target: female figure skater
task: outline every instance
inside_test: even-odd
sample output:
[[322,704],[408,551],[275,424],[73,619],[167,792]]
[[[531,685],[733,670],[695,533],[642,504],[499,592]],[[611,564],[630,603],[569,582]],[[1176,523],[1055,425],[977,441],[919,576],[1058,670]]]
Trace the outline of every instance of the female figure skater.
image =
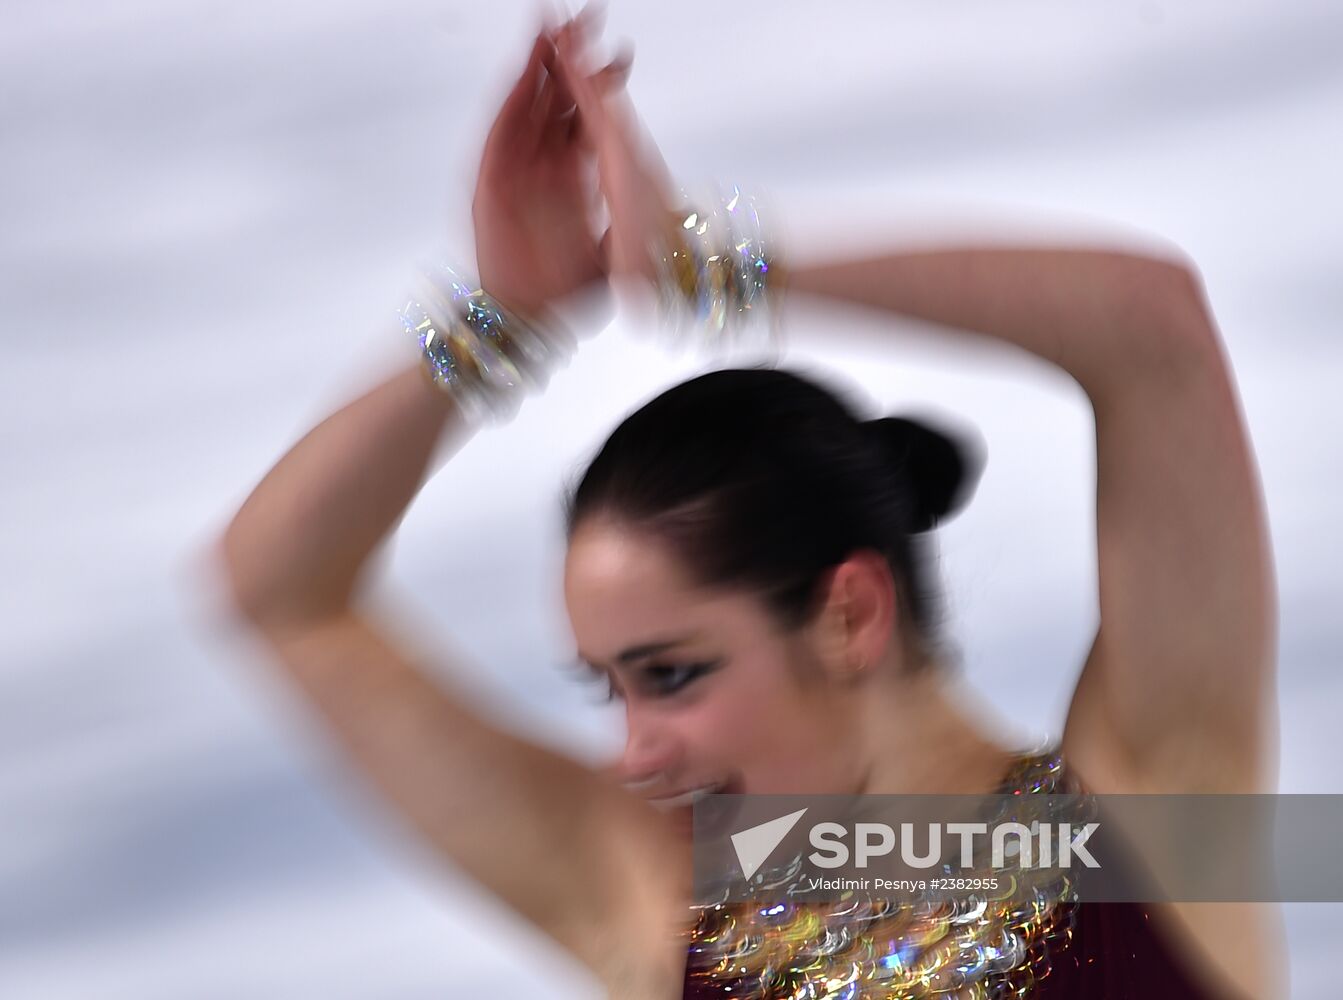
[[[629,738],[618,768],[600,773],[497,729],[441,688],[357,598],[360,572],[416,494],[437,447],[460,444],[470,432],[452,398],[410,367],[323,420],[281,459],[245,502],[222,539],[221,554],[238,614],[262,636],[365,773],[438,850],[584,962],[619,1000],[738,995],[688,972],[689,850],[677,817],[704,793],[990,793],[1022,773],[1023,760],[993,740],[950,693],[940,659],[922,536],[962,500],[973,465],[948,436],[913,421],[864,421],[824,387],[781,371],[718,371],[673,388],[625,420],[606,443],[571,496],[564,593],[578,650],[625,704]],[[1196,277],[1184,262],[1100,250],[963,248],[825,261],[792,269],[789,292],[856,304],[1011,343],[1059,366],[1084,389],[1095,414],[1100,625],[1079,676],[1057,755],[1023,764],[1055,773],[1060,765],[1100,794],[1270,791],[1275,769],[1275,588],[1257,472],[1223,350]],[[496,298],[533,317],[593,281],[628,285],[653,275],[646,248],[668,214],[659,163],[640,136],[622,88],[624,62],[594,71],[583,22],[541,33],[486,142],[473,208],[482,283]],[[1259,906],[1081,904],[1074,928],[994,996],[1091,998],[1285,996],[1272,916]],[[583,195],[582,168],[595,159],[611,226],[599,239]],[[988,992],[926,992],[841,994],[845,996],[989,996]]]

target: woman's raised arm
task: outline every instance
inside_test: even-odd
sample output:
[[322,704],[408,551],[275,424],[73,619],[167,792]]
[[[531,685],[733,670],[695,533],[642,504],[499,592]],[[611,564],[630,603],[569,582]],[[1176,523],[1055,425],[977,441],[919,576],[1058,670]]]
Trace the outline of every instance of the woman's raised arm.
[[[1184,264],[1104,251],[1017,249],[969,249],[890,255],[804,267],[793,275],[795,291],[852,301],[1010,342],[1056,364],[1075,379],[1092,402],[1096,439],[1096,513],[1100,625],[1074,691],[1063,739],[1064,753],[1094,791],[1108,793],[1248,793],[1272,791],[1276,784],[1276,593],[1267,520],[1259,477],[1229,364],[1196,275]],[[1240,904],[1175,904],[1172,928],[1226,983],[1255,984],[1259,996],[1284,980],[1285,940],[1275,908]]]
[[470,434],[448,398],[437,390],[415,363],[324,419],[285,454],[247,498],[221,538],[221,553],[237,609],[257,626],[276,630],[342,612],[352,604],[359,577],[372,553],[396,524],[419,489],[441,441],[455,447]]
[[674,849],[650,807],[575,762],[513,736],[481,719],[392,636],[359,598],[354,583],[363,559],[414,494],[440,433],[460,439],[465,433],[451,406],[417,369],[397,374],[319,424],[280,461],[246,502],[222,538],[222,556],[237,610],[327,722],[359,769],[436,850],[591,967],[606,983],[626,982],[638,996],[637,969],[612,967],[613,960],[648,951],[648,941],[676,937],[662,922],[669,910],[628,891],[632,885],[651,885],[663,869],[651,863],[655,851],[664,863]]
[[1229,366],[1195,273],[1181,262],[1100,250],[978,248],[893,254],[817,264],[792,272],[794,291],[850,301],[1006,341],[1054,363],[1076,380],[1092,403],[1096,427],[1100,627],[1075,692],[1065,736],[1065,752],[1104,791],[1262,791],[1272,786],[1275,761],[1274,685],[1276,605],[1270,546],[1259,480]]
[[[369,558],[415,497],[437,448],[463,442],[470,432],[455,407],[416,367],[406,367],[322,421],[282,458],[250,495],[222,537],[219,554],[238,616],[260,636],[326,720],[360,769],[436,849],[591,967],[617,996],[650,997],[679,972],[667,902],[677,890],[674,842],[653,808],[575,762],[517,738],[479,718],[393,638],[360,596],[358,582]],[[564,102],[544,68],[552,42],[542,35],[488,142],[474,205],[482,280],[501,300],[534,314],[601,273],[598,248],[582,204],[574,203],[578,165],[571,123],[559,122]],[[652,942],[665,942],[667,968],[654,969],[656,955]]]

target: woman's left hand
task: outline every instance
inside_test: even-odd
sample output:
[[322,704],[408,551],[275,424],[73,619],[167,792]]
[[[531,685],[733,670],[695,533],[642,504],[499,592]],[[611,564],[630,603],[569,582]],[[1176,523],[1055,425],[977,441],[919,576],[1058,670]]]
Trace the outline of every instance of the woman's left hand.
[[657,283],[658,271],[652,250],[672,231],[673,219],[672,185],[663,159],[639,122],[624,88],[602,88],[589,65],[588,33],[582,24],[564,29],[557,36],[558,75],[575,100],[585,138],[595,150],[600,188],[610,217],[607,254],[608,275],[613,282]]

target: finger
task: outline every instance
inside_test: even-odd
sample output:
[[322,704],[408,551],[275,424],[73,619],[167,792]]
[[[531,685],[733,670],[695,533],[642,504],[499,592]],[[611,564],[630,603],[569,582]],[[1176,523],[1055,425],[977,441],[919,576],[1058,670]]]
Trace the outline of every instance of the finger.
[[577,41],[572,31],[562,30],[556,40],[557,68],[563,82],[579,107],[581,113],[595,114],[599,112],[599,93],[593,85],[591,79],[592,73],[588,70],[581,48],[581,43]]
[[555,103],[555,85],[548,79],[542,83],[541,91],[531,113],[531,122],[524,139],[518,143],[518,149],[521,154],[534,153],[548,141],[549,134],[553,127],[552,116],[552,109]]
[[608,227],[603,234],[598,243],[598,258],[603,273],[609,273],[611,257],[612,230]]
[[567,116],[575,108],[576,102],[567,82],[567,78],[560,65],[557,50],[553,49],[544,58],[544,69],[547,76],[547,84],[553,88],[553,97],[548,108],[548,119],[553,121],[557,117]]
[[577,17],[564,25],[556,34],[555,40],[557,51],[567,53],[568,61],[572,67],[588,69],[592,37],[583,20]]
[[547,124],[556,103],[556,86],[555,77],[548,73],[543,73],[539,91],[529,111],[529,116],[538,132]]
[[486,137],[484,145],[484,158],[487,162],[498,159],[502,150],[514,150],[525,148],[534,138],[536,130],[529,118],[536,99],[543,71],[543,55],[553,44],[543,31],[537,37],[525,67],[504,101]]
[[[593,70],[589,69],[592,46],[599,36],[606,19],[607,7],[605,1],[599,2],[591,1],[556,34],[557,45],[564,45],[573,55],[575,65],[584,67],[589,74]],[[630,49],[627,43],[622,49]]]
[[[591,145],[591,137],[583,128],[583,116],[566,82],[556,67],[557,77],[555,83],[555,101],[545,128],[544,144],[560,145],[573,144]],[[592,76],[592,84],[599,95],[609,95],[625,85],[631,69],[632,56],[625,52]]]
[[513,124],[525,119],[536,98],[542,75],[544,59],[551,50],[553,44],[544,29],[537,35],[524,69],[502,105],[498,121]]
[[595,74],[594,82],[598,91],[604,93],[625,85],[632,70],[632,53],[622,53]]
[[573,105],[573,99],[564,80],[560,64],[559,41],[567,25],[557,30],[550,38],[552,44],[548,48],[542,59],[543,72],[553,79],[558,88],[557,95],[562,106]]
[[575,138],[579,129],[578,123],[580,117],[576,106],[571,104],[566,111],[553,110],[548,119],[543,129],[541,140],[542,146],[562,146],[567,144]]
[[607,9],[605,2],[597,2],[597,0],[589,0],[573,19],[576,30],[586,39],[599,35],[606,21]]
[[627,129],[624,119],[628,116],[617,88],[599,88],[600,74],[590,71],[580,43],[570,31],[557,38],[558,63],[567,86],[573,94],[578,108],[578,139],[585,144],[599,148],[609,140],[618,146],[627,144]]
[[571,50],[563,37],[557,40],[558,57],[555,66],[556,74],[564,88],[574,101],[575,111],[571,127],[577,127],[579,119],[591,119],[582,127],[590,133],[597,123],[596,118],[600,113],[600,109],[596,107],[590,90],[581,74],[575,71]]

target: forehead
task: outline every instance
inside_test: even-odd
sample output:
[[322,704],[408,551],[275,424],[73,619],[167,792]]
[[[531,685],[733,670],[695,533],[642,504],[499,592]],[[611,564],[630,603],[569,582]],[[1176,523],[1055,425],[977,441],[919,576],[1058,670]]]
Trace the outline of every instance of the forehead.
[[745,627],[756,613],[755,603],[747,594],[708,588],[697,583],[668,546],[650,534],[606,520],[593,519],[577,526],[566,554],[564,578],[565,599],[574,633],[584,654],[606,660],[631,646],[668,639],[719,634]]

